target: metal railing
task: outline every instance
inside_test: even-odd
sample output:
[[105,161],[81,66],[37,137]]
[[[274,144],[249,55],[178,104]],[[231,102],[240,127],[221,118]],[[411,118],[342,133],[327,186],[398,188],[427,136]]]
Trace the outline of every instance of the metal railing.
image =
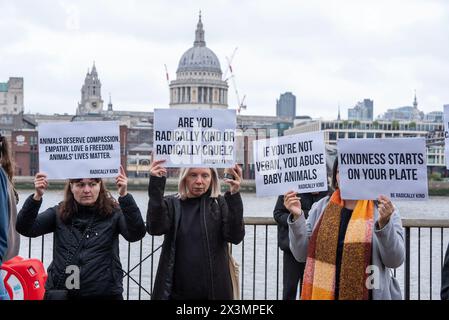
[[[449,220],[437,219],[428,220],[420,219],[402,219],[404,230],[405,239],[406,259],[403,265],[393,272],[400,282],[404,300],[427,300],[438,299],[441,286],[441,269],[449,239]],[[232,245],[232,254],[240,266],[240,282],[241,298],[247,300],[276,300],[282,298],[282,264],[281,253],[277,244],[277,225],[272,217],[245,217],[246,234],[245,239],[238,245]],[[162,244],[163,237],[147,236],[139,242],[129,243],[125,239],[120,239],[121,258],[124,277],[124,298],[133,300],[150,299]],[[35,239],[28,238],[22,246],[21,253],[24,257],[28,250],[28,257],[39,258],[47,267],[52,258],[52,234]],[[27,249],[25,243],[29,243]]]

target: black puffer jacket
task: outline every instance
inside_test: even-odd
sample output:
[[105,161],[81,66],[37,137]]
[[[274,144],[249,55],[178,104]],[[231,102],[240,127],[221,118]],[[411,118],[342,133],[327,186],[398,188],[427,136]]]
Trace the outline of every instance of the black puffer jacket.
[[[73,260],[70,264],[80,267],[80,290],[70,290],[70,296],[76,298],[117,296],[122,294],[123,290],[122,281],[123,275],[121,267],[119,252],[119,233],[130,242],[138,241],[146,235],[145,226],[140,211],[131,194],[119,198],[120,208],[116,208],[111,216],[105,217],[96,214],[91,226],[79,251],[78,258]],[[48,279],[45,286],[47,290],[55,289],[58,279],[63,275],[58,288],[64,288],[65,280],[68,275],[64,273],[68,255],[73,255],[84,232],[91,219],[92,214],[96,213],[94,208],[79,206],[79,210],[74,216],[71,223],[64,223],[58,215],[59,205],[48,209],[38,215],[42,201],[35,201],[31,195],[26,201],[18,215],[16,226],[17,231],[21,234],[28,237],[36,237],[53,232],[54,236],[53,261],[48,269]]]
[[[209,264],[207,268],[208,272],[208,299],[228,300],[232,299],[232,286],[229,269],[228,242],[238,244],[243,240],[245,233],[243,218],[243,205],[240,193],[232,194],[227,192],[224,197],[212,198],[206,194],[201,197],[200,213],[201,219],[200,223],[204,241],[204,247],[207,248]],[[157,300],[171,299],[176,247],[176,239],[181,213],[180,199],[175,196],[163,197],[166,179],[157,177],[151,176],[149,186],[149,202],[147,216],[147,230],[152,235],[165,235],[153,292],[152,299]]]

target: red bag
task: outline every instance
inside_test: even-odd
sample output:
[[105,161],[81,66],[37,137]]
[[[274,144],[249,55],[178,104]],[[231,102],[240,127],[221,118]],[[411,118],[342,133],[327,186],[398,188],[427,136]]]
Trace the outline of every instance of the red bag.
[[1,275],[0,280],[3,280],[7,291],[11,300],[42,300],[44,296],[45,290],[44,286],[47,279],[47,274],[41,261],[37,259],[24,259],[19,256],[17,256],[5,262],[1,266]]

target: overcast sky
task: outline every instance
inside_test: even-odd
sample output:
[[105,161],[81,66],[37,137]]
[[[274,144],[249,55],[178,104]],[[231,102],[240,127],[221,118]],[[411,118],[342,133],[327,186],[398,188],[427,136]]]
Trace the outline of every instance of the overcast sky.
[[[74,114],[81,95],[80,91],[87,71],[95,61],[102,84],[102,97],[107,105],[109,92],[116,110],[151,111],[155,108],[168,108],[169,97],[164,65],[168,67],[170,80],[174,80],[177,67],[182,54],[193,45],[194,33],[198,19],[198,10],[202,11],[207,46],[214,51],[220,60],[222,71],[226,69],[226,58],[238,47],[232,65],[239,94],[246,97],[248,108],[242,114],[274,115],[276,100],[282,92],[291,91],[297,96],[297,114],[328,119],[336,118],[340,103],[343,118],[347,118],[347,109],[364,98],[373,99],[375,117],[392,107],[412,105],[415,88],[420,109],[425,112],[442,110],[444,104],[449,104],[449,1],[445,0],[306,0],[208,1],[80,0],[76,1],[56,0],[0,0],[0,83],[13,76],[23,77],[25,82],[25,112]],[[229,107],[234,109],[237,105],[233,84],[229,83]]]

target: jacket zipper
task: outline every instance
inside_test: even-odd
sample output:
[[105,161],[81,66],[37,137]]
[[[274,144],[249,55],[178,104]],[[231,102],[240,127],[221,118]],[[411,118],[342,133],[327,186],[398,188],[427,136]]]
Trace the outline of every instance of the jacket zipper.
[[202,201],[204,205],[202,207],[204,226],[205,226],[206,242],[208,255],[207,259],[208,258],[209,263],[210,273],[209,272],[211,287],[211,299],[215,299],[215,295],[213,279],[213,269],[212,265],[210,249],[208,233],[207,225],[206,221],[205,206],[206,201],[204,198],[203,201]]

